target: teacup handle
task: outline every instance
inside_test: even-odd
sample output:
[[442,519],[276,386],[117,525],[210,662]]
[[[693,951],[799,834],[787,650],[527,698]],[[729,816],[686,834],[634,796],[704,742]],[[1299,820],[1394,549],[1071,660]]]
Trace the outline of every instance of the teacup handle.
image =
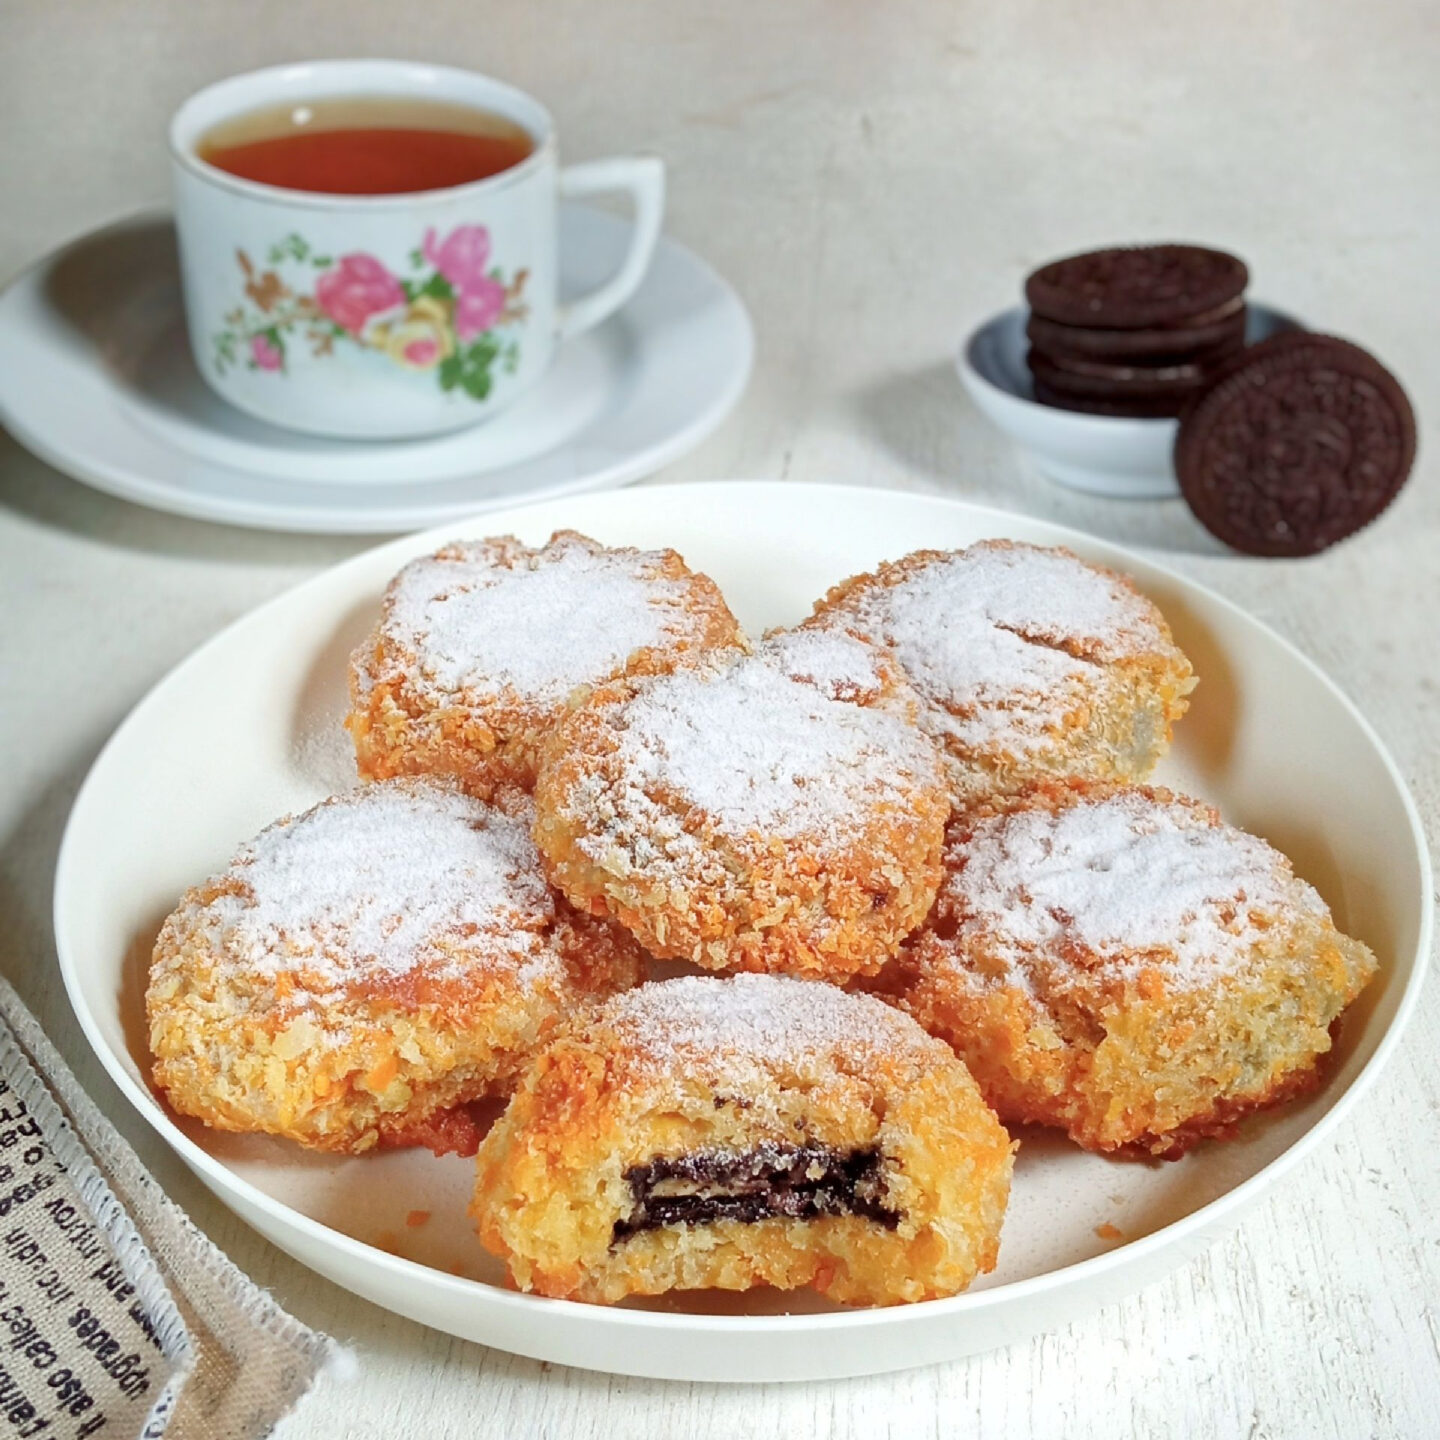
[[595,326],[624,304],[637,289],[649,265],[660,233],[665,201],[665,164],[656,156],[637,156],[603,159],[567,167],[559,174],[559,194],[563,200],[622,190],[632,196],[635,214],[629,249],[617,273],[596,290],[560,308],[559,333],[561,340],[571,338]]

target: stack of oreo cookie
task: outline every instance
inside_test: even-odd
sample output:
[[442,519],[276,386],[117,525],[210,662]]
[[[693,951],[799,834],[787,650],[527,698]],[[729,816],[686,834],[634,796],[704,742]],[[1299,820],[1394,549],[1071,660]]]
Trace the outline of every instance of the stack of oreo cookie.
[[1036,397],[1041,403],[1098,414],[1144,418],[1176,416],[1207,387],[1220,368],[1245,345],[1247,266],[1234,255],[1198,246],[1168,244],[1092,251],[1051,262],[1028,276],[1025,291],[1031,314],[1027,324],[1028,356]]

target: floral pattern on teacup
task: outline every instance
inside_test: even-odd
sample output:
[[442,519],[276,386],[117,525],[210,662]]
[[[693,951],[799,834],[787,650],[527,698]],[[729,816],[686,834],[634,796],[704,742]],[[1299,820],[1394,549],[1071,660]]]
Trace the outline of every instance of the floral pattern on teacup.
[[317,358],[334,354],[337,343],[374,351],[407,371],[434,371],[442,391],[460,390],[478,401],[489,397],[496,368],[512,374],[519,364],[519,342],[496,333],[527,318],[524,291],[528,272],[521,268],[508,280],[490,262],[490,236],[484,226],[460,225],[443,237],[431,228],[409,256],[410,275],[397,277],[377,257],[359,252],[336,257],[316,252],[302,236],[292,233],[268,249],[263,270],[241,249],[235,253],[243,279],[243,300],[224,317],[225,326],[213,336],[215,366],[220,373],[241,364],[254,371],[288,374],[291,348],[304,343]]

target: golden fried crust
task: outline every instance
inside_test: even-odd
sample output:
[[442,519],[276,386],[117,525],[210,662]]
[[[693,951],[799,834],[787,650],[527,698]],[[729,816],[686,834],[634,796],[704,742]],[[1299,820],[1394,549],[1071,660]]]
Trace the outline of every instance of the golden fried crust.
[[[677,552],[609,548],[569,530],[556,532],[544,547],[531,550],[510,536],[451,545],[403,569],[389,585],[376,629],[351,658],[349,728],[361,776],[367,779],[429,774],[453,775],[473,793],[488,798],[499,786],[533,790],[540,747],[565,708],[569,689],[606,683],[621,676],[664,673],[714,650],[746,645],[744,634],[712,579],[689,570]],[[430,625],[437,613],[431,603],[513,577],[550,572],[571,590],[560,616],[544,605],[526,606],[523,589],[505,595],[490,617],[478,607],[473,622],[483,636],[488,619],[515,642],[505,650],[555,655],[555,669],[527,665],[519,674],[473,666],[457,679],[454,666],[445,669]],[[627,586],[655,611],[653,633],[636,632],[634,613],[613,613]],[[608,653],[601,639],[612,624],[623,653]]]
[[945,747],[954,802],[961,807],[996,793],[1014,793],[1037,781],[1068,776],[1099,780],[1144,780],[1169,746],[1173,723],[1184,714],[1196,677],[1160,612],[1125,575],[1082,561],[1063,547],[1043,548],[997,539],[956,551],[921,550],[836,585],[816,606],[807,626],[842,628],[890,648],[924,701],[919,722]]
[[[1204,1137],[1230,1135],[1238,1117],[1313,1088],[1336,1021],[1376,971],[1376,960],[1364,944],[1338,931],[1321,899],[1265,843],[1223,826],[1211,807],[1157,789],[1072,782],[1038,787],[957,816],[947,837],[946,876],[932,914],[876,988],[959,1052],[1002,1120],[1059,1126],[1085,1149],[1176,1157]],[[1205,904],[1187,909],[1189,942],[1163,926],[1132,932],[1130,950],[1103,937],[1127,931],[1125,916],[1097,919],[1108,905],[1126,906],[1121,888],[1106,890],[1083,870],[1124,872],[1123,886],[1144,891],[1147,865],[1161,895],[1191,885],[1196,896],[1213,889]],[[1049,822],[1080,817],[1129,806],[1139,828],[1178,825],[1166,841],[1199,847],[1165,851],[1096,842],[1097,828],[1067,829]],[[1023,868],[1002,869],[999,846],[1021,856],[1032,841],[1048,849],[1028,895],[1022,894]],[[1017,908],[997,921],[1006,900]]]
[[[557,728],[544,748],[536,795],[536,839],[552,882],[579,908],[618,919],[655,957],[687,959],[709,969],[782,972],[837,979],[878,970],[927,912],[940,876],[940,850],[949,802],[938,753],[909,719],[918,704],[896,668],[879,652],[849,637],[772,636],[753,658],[655,681],[627,681],[598,689]],[[672,740],[638,741],[643,717],[684,709],[704,740],[695,771],[714,765],[724,775],[688,774]],[[727,775],[782,777],[788,802],[731,814],[713,794]],[[864,721],[854,748],[828,770],[811,732],[827,732],[858,714]],[[816,664],[821,650],[847,647],[860,655],[860,676]],[[751,697],[722,703],[709,692],[738,692],[761,665],[771,673]],[[792,695],[803,691],[815,713],[788,727]],[[831,782],[845,764],[860,779]]]
[[[318,1149],[357,1153],[381,1143],[407,1143],[433,1134],[453,1149],[460,1116],[446,1122],[440,1113],[509,1086],[523,1063],[574,1006],[638,983],[643,960],[638,947],[618,926],[577,913],[546,890],[523,823],[489,810],[480,802],[422,781],[388,781],[271,827],[223,874],[187,892],[157,938],[146,999],[154,1079],[174,1109],[222,1130],[269,1132]],[[344,904],[369,897],[330,893],[325,910],[297,908],[277,925],[256,923],[271,900],[259,875],[264,858],[301,846],[316,817],[398,799],[427,809],[436,790],[466,809],[458,823],[504,829],[505,854],[529,865],[488,920],[473,908],[450,914],[439,908],[434,929],[417,936],[414,956],[373,960],[346,945]],[[430,860],[439,869],[453,857],[442,845]],[[473,885],[473,872],[457,870],[455,885]],[[398,915],[408,890],[399,887]]]
[[[843,1304],[889,1304],[957,1293],[995,1263],[1014,1149],[960,1062],[915,1026],[889,1027],[883,1005],[818,984],[759,975],[730,980],[698,979],[641,987],[641,1005],[673,987],[802,987],[829,1007],[849,1011],[828,1040],[807,1034],[806,1021],[789,1015],[785,999],[754,1020],[755,1044],[707,1037],[705,1020],[681,1011],[674,1019],[693,1044],[628,1023],[623,1007],[604,1006],[543,1050],[480,1151],[473,1212],[483,1245],[506,1260],[516,1285],[544,1294],[602,1303],[675,1289],[810,1286]],[[892,1226],[853,1213],[719,1220],[630,1229],[637,1206],[633,1175],[659,1160],[751,1155],[795,1145],[876,1154],[879,1203],[898,1218]]]

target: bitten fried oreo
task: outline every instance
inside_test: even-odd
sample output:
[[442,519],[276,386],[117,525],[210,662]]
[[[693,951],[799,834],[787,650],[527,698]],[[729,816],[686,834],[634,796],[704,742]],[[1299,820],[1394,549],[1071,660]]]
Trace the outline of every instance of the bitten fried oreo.
[[809,1286],[842,1303],[889,1304],[957,1293],[994,1264],[1010,1181],[1013,1146],[955,1053],[897,1009],[821,982],[745,974],[727,980],[693,977],[648,985],[591,1011],[538,1056],[510,1105],[481,1146],[473,1211],[484,1246],[505,1258],[517,1286],[543,1294],[600,1303],[676,1289]]
[[1282,335],[1246,350],[1227,365],[1183,418],[1175,449],[1175,466],[1183,496],[1200,522],[1225,543],[1248,554],[1291,557],[1315,554],[1369,524],[1392,502],[1410,472],[1416,448],[1416,417],[1401,385],[1377,359],[1353,344],[1334,337],[1301,333]]
[[1045,319],[1069,325],[1122,330],[1174,324],[1221,309],[1242,295],[1248,282],[1248,270],[1243,261],[1225,252],[1192,245],[1159,245],[1102,249],[1066,257],[1043,266],[1026,279],[1025,294],[1032,312]]

